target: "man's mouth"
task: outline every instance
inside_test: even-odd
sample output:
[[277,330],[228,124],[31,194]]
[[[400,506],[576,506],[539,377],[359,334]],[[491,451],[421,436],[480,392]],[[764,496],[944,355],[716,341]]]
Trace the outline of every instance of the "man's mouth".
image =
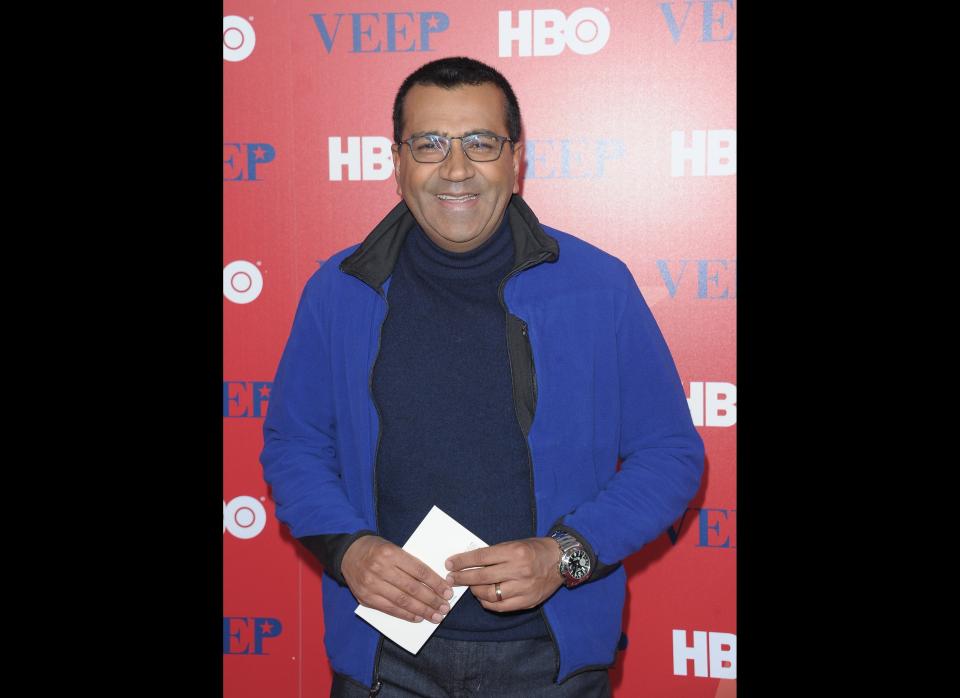
[[438,198],[445,201],[452,201],[459,202],[471,200],[477,198],[480,194],[465,194],[461,195],[437,194]]

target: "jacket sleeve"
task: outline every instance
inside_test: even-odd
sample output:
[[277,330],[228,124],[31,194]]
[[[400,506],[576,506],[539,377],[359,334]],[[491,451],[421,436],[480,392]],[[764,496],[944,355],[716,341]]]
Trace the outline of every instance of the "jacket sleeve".
[[620,422],[619,454],[621,467],[592,500],[584,502],[562,518],[562,523],[578,532],[581,538],[589,541],[598,562],[598,571],[622,561],[664,532],[683,512],[699,488],[704,466],[703,442],[693,423],[683,387],[670,352],[656,322],[628,268],[620,262],[625,277],[618,312],[616,339],[619,382]]
[[319,559],[328,574],[341,584],[345,585],[340,569],[340,562],[346,549],[359,535],[372,533],[368,523],[349,500],[341,479],[342,464],[337,453],[335,407],[331,382],[331,366],[328,338],[324,330],[324,269],[320,268],[308,281],[301,296],[290,333],[277,370],[263,427],[264,445],[260,455],[265,480],[270,485],[278,519],[289,527],[291,534]]

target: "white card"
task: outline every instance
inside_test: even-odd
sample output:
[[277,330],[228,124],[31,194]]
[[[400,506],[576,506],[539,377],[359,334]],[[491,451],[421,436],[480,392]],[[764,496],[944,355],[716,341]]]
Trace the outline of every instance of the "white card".
[[[448,573],[445,566],[446,559],[452,555],[488,545],[437,507],[433,506],[404,545],[403,550],[418,558],[444,579]],[[397,644],[416,655],[438,626],[426,619],[418,623],[404,620],[358,604],[355,613]],[[468,591],[468,586],[453,586],[453,598],[446,600],[452,610],[464,592]]]

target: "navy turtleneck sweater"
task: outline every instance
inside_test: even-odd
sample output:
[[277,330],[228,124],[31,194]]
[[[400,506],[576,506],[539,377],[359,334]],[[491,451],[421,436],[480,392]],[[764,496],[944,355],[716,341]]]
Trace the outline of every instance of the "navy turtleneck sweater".
[[[410,230],[400,251],[388,291],[388,308],[373,376],[373,393],[381,419],[381,434],[376,467],[379,535],[401,547],[434,504],[489,544],[534,536],[530,469],[525,441],[515,412],[507,350],[505,312],[498,299],[498,285],[514,266],[514,247],[507,215],[498,230],[478,248],[464,253],[448,252],[437,245],[417,226]],[[488,612],[468,591],[434,632],[437,636],[460,640],[503,641],[549,636],[539,609],[504,613]]]

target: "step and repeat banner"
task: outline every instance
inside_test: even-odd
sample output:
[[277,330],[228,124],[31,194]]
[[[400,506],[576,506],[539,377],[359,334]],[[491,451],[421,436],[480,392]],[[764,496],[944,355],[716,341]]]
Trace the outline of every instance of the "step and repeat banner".
[[628,641],[610,673],[616,697],[725,698],[736,695],[736,10],[733,1],[646,2],[641,0],[509,2],[382,0],[230,0],[223,3],[223,367],[223,567],[223,673],[226,698],[296,698],[328,695],[332,675],[323,648],[322,569],[277,520],[258,458],[274,375],[305,283],[327,257],[361,240],[397,201],[390,157],[392,100],[403,78],[426,61],[462,54],[490,64],[510,79],[521,105],[525,144],[522,195],[543,223],[579,236],[628,264],[672,351],[694,421],[707,447],[703,486],[682,515],[658,538],[625,562],[629,585],[622,626]]

